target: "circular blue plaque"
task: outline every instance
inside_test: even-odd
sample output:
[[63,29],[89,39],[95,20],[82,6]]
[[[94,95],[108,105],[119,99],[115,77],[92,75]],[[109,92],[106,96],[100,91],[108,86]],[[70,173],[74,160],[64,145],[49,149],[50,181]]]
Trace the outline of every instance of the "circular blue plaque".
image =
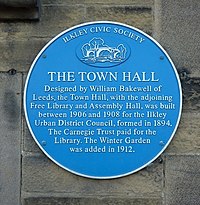
[[61,33],[49,42],[40,52],[32,64],[26,81],[24,99],[25,114],[29,129],[34,139],[43,152],[53,161],[64,169],[81,176],[99,179],[110,179],[125,176],[140,170],[156,159],[167,147],[176,131],[180,119],[182,104],[182,96],[180,83],[177,72],[169,56],[157,42],[145,33],[133,27],[119,23],[107,22],[92,22],[73,27]]

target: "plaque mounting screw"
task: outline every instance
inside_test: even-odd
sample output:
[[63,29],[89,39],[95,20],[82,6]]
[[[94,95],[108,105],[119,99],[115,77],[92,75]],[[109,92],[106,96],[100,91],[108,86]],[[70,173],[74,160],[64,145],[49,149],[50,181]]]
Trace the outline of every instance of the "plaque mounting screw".
[[160,56],[160,60],[164,60],[164,56]]
[[163,162],[163,161],[162,157],[159,157],[158,159],[158,163],[162,164]]
[[18,72],[14,69],[11,69],[7,72],[11,75],[14,75]]
[[46,146],[47,143],[45,143],[47,142],[43,140],[41,144],[43,145],[41,146]]
[[46,54],[43,54],[42,57],[43,58],[45,59],[47,57]]
[[161,141],[158,143],[162,146],[164,146],[165,143],[162,141]]

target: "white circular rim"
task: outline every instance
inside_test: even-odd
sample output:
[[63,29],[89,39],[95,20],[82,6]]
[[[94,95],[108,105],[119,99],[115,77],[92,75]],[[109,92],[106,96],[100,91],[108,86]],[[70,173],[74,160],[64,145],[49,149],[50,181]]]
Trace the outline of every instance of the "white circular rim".
[[[172,140],[178,127],[180,121],[182,108],[182,90],[180,81],[177,70],[176,69],[171,59],[167,53],[161,45],[154,39],[150,36],[139,29],[136,28],[132,26],[117,22],[111,21],[92,21],[94,22],[89,22],[77,25],[63,31],[56,36],[45,45],[35,58],[31,66],[27,76],[24,91],[24,97],[23,101],[25,114],[25,118],[30,132],[35,141],[45,155],[49,158],[56,164],[66,170],[74,174],[84,177],[94,179],[114,179],[126,176],[134,173],[144,168],[157,159],[164,151]],[[108,24],[113,24],[123,26],[134,30],[142,34],[148,38],[160,48],[161,50],[166,56],[171,64],[174,71],[177,79],[180,92],[180,102],[179,115],[177,120],[176,125],[172,134],[168,141],[160,152],[152,159],[147,163],[137,169],[127,173],[119,175],[113,176],[101,177],[86,175],[76,172],[62,165],[51,157],[43,148],[40,144],[35,136],[31,127],[29,121],[27,113],[26,100],[27,90],[29,79],[31,75],[33,69],[38,59],[41,55],[47,48],[50,45],[61,36],[66,33],[74,29],[85,26],[95,24],[103,24],[101,23]]]

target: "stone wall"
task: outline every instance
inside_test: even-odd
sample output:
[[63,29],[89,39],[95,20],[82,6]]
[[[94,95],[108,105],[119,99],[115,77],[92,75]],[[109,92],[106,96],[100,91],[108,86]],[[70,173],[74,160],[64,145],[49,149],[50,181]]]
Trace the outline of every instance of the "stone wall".
[[[200,0],[194,0],[105,0],[4,0],[0,0],[0,114],[1,118],[0,129],[0,205],[66,205],[70,204],[77,205],[129,205],[200,205],[200,84],[200,60],[199,56],[200,44],[200,29],[199,25],[200,13]],[[153,36],[166,50],[173,60],[180,76],[183,90],[183,110],[180,125],[172,141],[165,152],[155,161],[143,170],[126,177],[110,180],[100,180],[88,179],[71,174],[56,165],[41,152],[33,140],[29,132],[25,121],[23,107],[23,90],[27,73],[33,60],[42,47],[53,37],[62,31],[74,25],[94,20],[111,20],[131,25],[140,29]]]

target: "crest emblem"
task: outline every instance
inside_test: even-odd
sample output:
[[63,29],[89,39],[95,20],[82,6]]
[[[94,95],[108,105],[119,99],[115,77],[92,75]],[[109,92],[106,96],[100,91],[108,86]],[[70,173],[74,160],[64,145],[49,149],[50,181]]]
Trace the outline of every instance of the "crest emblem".
[[123,62],[127,59],[127,50],[126,46],[122,43],[120,43],[114,46],[110,45],[109,45],[105,42],[103,38],[98,38],[94,37],[88,42],[81,46],[83,47],[79,48],[81,49],[81,55],[82,57],[80,59],[81,61],[87,64],[97,64],[93,66],[97,66],[100,67],[113,66],[119,64]]

